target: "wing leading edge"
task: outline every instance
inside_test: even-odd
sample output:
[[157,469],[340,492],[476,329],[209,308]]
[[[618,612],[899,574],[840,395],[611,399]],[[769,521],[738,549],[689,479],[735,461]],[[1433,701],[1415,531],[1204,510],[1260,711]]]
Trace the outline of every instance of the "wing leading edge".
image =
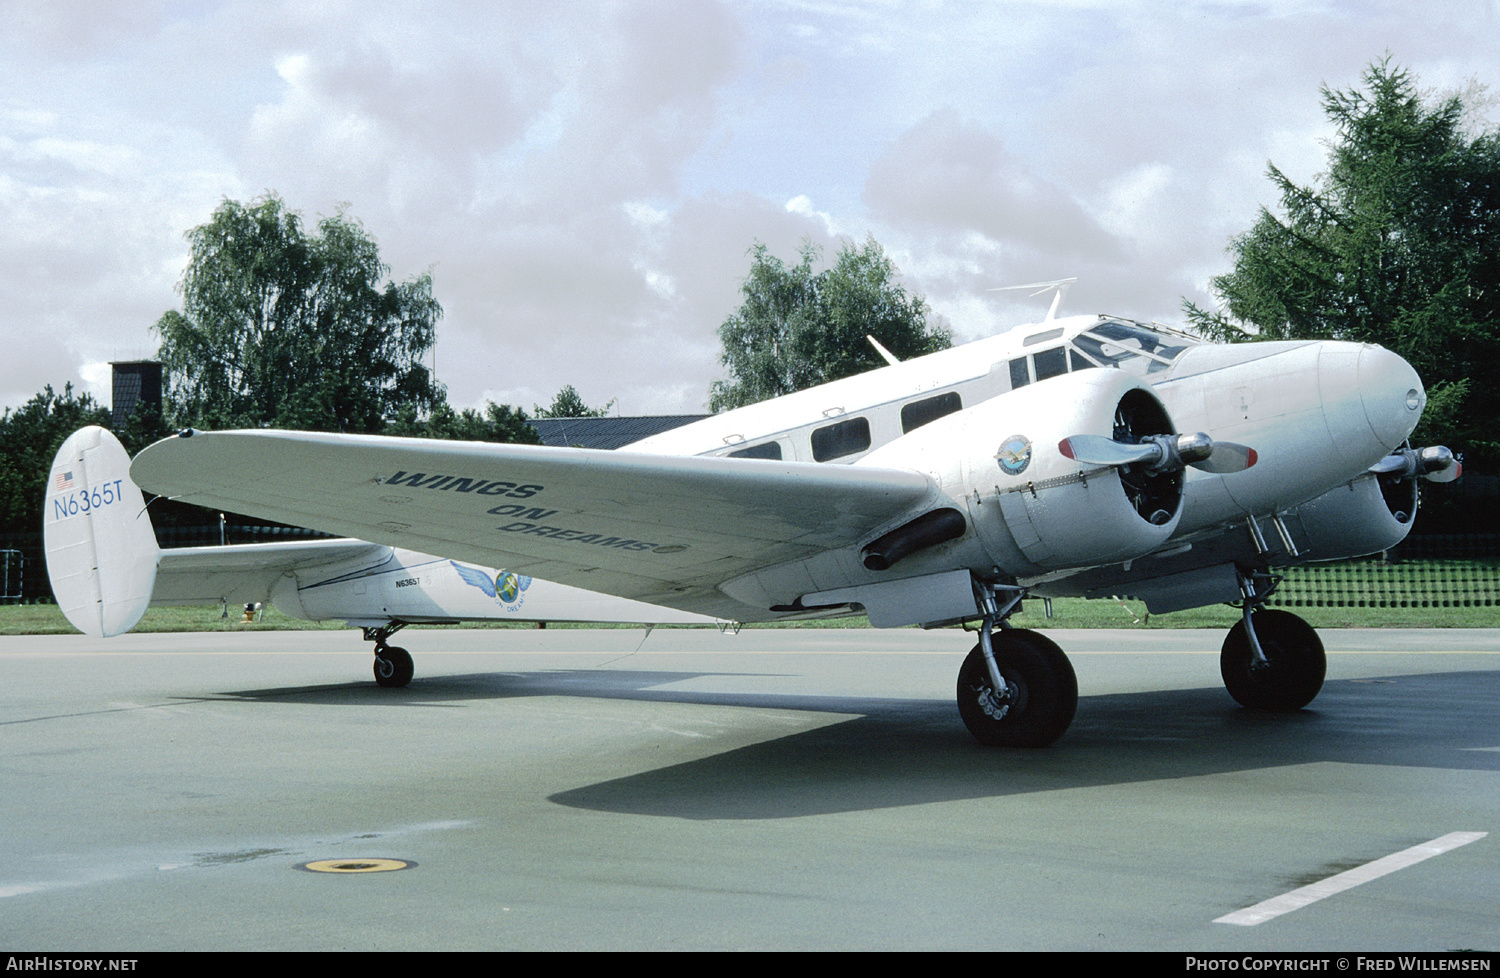
[[906,513],[935,491],[928,477],[915,471],[727,458],[660,456],[594,450],[277,431],[192,432],[163,440],[143,451],[131,466],[131,477],[146,490],[180,500],[486,565],[514,567],[544,579],[686,610],[747,620],[766,616],[766,609],[747,609],[716,590],[719,583],[761,568],[852,545]]

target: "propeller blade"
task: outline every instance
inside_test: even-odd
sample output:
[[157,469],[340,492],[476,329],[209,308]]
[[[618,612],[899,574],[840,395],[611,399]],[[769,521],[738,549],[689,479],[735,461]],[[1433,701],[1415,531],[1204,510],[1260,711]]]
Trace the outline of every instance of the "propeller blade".
[[1430,446],[1418,450],[1417,454],[1423,477],[1429,482],[1452,482],[1462,475],[1462,464],[1446,446]]
[[1254,465],[1258,456],[1253,448],[1232,442],[1214,442],[1205,433],[1151,436],[1137,445],[1094,435],[1074,435],[1059,442],[1059,451],[1066,457],[1091,464],[1119,466],[1143,463],[1158,472],[1178,470],[1185,464],[1216,474],[1240,472]]
[[1163,451],[1160,445],[1152,442],[1137,444],[1122,443],[1105,437],[1085,434],[1072,436],[1059,442],[1059,451],[1066,457],[1090,464],[1120,466],[1144,462],[1155,463],[1162,461]]
[[1239,472],[1249,468],[1256,464],[1259,456],[1253,448],[1237,443],[1225,441],[1214,441],[1211,455],[1207,459],[1190,463],[1194,467],[1207,472],[1217,474],[1225,474]]
[[1424,477],[1427,481],[1441,483],[1454,481],[1462,476],[1462,463],[1455,461],[1452,465],[1437,471],[1425,474]]

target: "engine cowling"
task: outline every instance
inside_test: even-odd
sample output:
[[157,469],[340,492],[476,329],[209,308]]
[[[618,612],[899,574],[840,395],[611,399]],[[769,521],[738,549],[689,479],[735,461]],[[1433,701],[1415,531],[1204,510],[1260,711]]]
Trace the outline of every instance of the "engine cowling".
[[1073,436],[1092,435],[1128,443],[1173,432],[1170,416],[1148,386],[1119,371],[1101,369],[1076,372],[1015,390],[928,425],[870,454],[859,464],[912,468],[930,473],[967,517],[989,566],[973,569],[1022,577],[1134,559],[1161,547],[1174,531],[1181,513],[1183,478],[1180,468],[1158,472],[1147,465],[1099,465],[1068,458],[1060,443]]
[[1370,473],[1295,508],[1292,512],[1307,542],[1301,556],[1316,561],[1362,556],[1390,549],[1405,539],[1411,528],[1418,500],[1416,480]]

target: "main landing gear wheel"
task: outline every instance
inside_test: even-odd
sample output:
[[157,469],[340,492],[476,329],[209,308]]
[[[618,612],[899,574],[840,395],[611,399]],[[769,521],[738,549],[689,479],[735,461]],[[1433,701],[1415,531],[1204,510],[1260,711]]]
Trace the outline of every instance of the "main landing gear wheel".
[[1251,619],[1266,662],[1256,664],[1244,621],[1237,623],[1229,632],[1222,647],[1221,670],[1226,688],[1234,699],[1246,708],[1274,712],[1291,712],[1301,709],[1314,699],[1320,690],[1326,674],[1326,658],[1323,646],[1315,630],[1296,614],[1274,609],[1255,611]]
[[1076,711],[1078,695],[1076,676],[1067,657],[1054,642],[1031,630],[1007,629],[993,631],[991,639],[994,656],[1006,688],[997,694],[990,679],[981,647],[977,645],[966,658],[959,674],[957,688],[959,712],[967,729],[982,743],[990,746],[1045,747],[1056,741],[1070,725]]
[[414,673],[414,665],[411,655],[403,648],[386,646],[376,650],[373,669],[376,682],[383,687],[404,687],[411,681]]

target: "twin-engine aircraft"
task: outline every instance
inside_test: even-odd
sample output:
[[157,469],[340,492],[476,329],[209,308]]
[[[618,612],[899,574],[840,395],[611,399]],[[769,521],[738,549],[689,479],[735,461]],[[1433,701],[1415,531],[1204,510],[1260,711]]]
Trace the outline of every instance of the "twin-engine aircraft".
[[[1042,323],[835,382],[725,413],[610,451],[277,431],[183,432],[145,449],[116,483],[200,505],[373,541],[318,543],[345,563],[321,575],[279,564],[270,599],[293,613],[319,614],[318,587],[373,579],[390,547],[419,552],[436,567],[499,567],[596,594],[596,619],[671,620],[634,605],[610,610],[607,595],[707,619],[765,621],[866,614],[874,627],[977,623],[979,640],[958,673],[958,711],[971,733],[986,745],[1043,746],[1061,737],[1075,714],[1078,684],[1065,654],[1045,636],[1007,623],[1027,596],[1134,596],[1158,613],[1232,600],[1244,613],[1224,642],[1221,670],[1230,694],[1248,708],[1295,711],[1312,700],[1323,684],[1325,656],[1315,631],[1294,614],[1262,608],[1278,581],[1271,568],[1378,552],[1405,538],[1417,505],[1416,479],[1449,480],[1460,470],[1448,449],[1405,446],[1427,400],[1421,382],[1406,361],[1381,347],[1342,342],[1210,343],[1158,326],[1099,316],[1049,316]],[[102,556],[93,586],[103,629],[128,630],[152,594],[144,566],[113,569]],[[353,618],[380,647],[441,582],[412,572],[404,605],[372,603]],[[70,498],[61,487],[48,502],[49,562],[54,534],[69,533],[104,553],[103,529],[74,530],[56,500]],[[110,504],[87,514],[96,528]],[[90,492],[101,482],[84,463]]]

